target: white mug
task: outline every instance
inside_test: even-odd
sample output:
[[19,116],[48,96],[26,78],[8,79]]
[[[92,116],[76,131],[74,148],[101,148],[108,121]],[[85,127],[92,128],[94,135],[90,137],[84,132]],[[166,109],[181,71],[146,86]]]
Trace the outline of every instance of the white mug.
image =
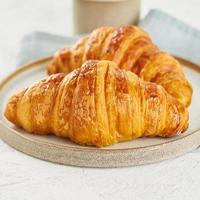
[[117,26],[129,24],[135,24],[138,22],[140,13],[140,0],[74,0],[73,8],[74,18],[74,33],[77,34],[87,33],[90,32],[95,29],[102,26]]

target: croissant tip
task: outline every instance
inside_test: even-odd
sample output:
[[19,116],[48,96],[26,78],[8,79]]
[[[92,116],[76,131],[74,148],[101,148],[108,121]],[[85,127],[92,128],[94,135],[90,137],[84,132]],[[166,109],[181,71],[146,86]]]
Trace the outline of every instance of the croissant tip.
[[56,66],[52,64],[51,64],[47,66],[46,71],[47,69],[47,74],[50,75],[57,73]]
[[17,103],[16,97],[14,96],[12,96],[9,101],[9,102],[6,107],[4,113],[5,118],[9,121],[15,124],[15,110]]

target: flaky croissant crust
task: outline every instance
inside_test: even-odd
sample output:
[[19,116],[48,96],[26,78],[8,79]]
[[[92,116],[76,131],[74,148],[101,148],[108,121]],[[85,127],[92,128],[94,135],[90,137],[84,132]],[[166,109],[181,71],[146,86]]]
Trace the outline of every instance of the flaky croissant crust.
[[151,40],[147,33],[146,33],[141,29],[135,26],[130,25],[128,26],[123,26],[118,28],[110,27],[102,27],[93,31],[90,35],[83,38],[77,43],[70,48],[66,48],[56,52],[52,62],[48,67],[48,73],[53,74],[59,72],[67,73],[81,66],[86,60],[93,59],[114,61],[120,68],[132,71],[144,80],[157,83],[163,86],[167,92],[176,98],[186,106],[189,106],[192,98],[192,87],[186,79],[181,65],[176,59],[164,52],[160,51],[156,45]]
[[154,83],[144,81],[131,72],[126,70],[119,69],[114,62],[106,61],[88,61],[81,67],[66,76],[62,73],[49,76],[43,80],[36,83],[11,97],[4,112],[7,119],[16,125],[30,132],[37,134],[53,134],[68,138],[77,143],[84,145],[91,145],[99,147],[114,144],[118,142],[134,139],[139,137],[152,136],[169,137],[184,132],[188,126],[188,112],[184,105],[175,98],[168,94],[163,87]]

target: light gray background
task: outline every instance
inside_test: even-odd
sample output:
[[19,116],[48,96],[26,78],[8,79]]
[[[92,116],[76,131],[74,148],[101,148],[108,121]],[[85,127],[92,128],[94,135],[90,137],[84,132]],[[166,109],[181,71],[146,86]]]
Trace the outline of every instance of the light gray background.
[[[176,159],[167,161],[161,163],[146,166],[117,169],[89,169],[70,167],[53,164],[35,159],[14,150],[1,141],[0,142],[0,200],[15,199],[15,200],[32,199],[60,199],[64,197],[67,199],[85,199],[90,200],[115,199],[156,200],[160,199],[165,200],[170,199],[183,200],[200,198],[200,177],[199,173],[200,165],[200,153],[195,151]],[[16,67],[18,50],[21,37],[30,32],[38,30],[64,35],[72,35],[73,26],[72,17],[72,0],[0,0],[0,80]],[[143,0],[142,9],[142,17],[144,17],[151,7],[161,9],[173,15],[196,28],[200,29],[200,0]]]

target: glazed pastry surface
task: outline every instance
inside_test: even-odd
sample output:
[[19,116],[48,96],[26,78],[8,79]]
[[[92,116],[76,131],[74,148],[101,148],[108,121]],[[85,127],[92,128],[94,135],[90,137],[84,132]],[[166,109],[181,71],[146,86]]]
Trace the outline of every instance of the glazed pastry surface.
[[160,51],[158,47],[152,42],[148,34],[136,26],[129,25],[117,28],[111,27],[102,27],[94,31],[88,36],[83,38],[77,43],[70,48],[65,48],[55,53],[52,63],[47,68],[49,74],[52,74],[62,72],[66,74],[79,67],[87,60],[93,59],[114,61],[121,69],[125,69],[133,72],[143,79],[163,86],[167,92],[176,98],[186,106],[189,106],[192,98],[192,88],[184,75],[182,67],[178,61],[167,53]]
[[[11,97],[7,105],[5,112],[6,119],[29,132],[37,134],[54,134],[58,136],[65,137],[81,145],[90,145],[99,147],[111,145],[120,142],[135,139],[140,137],[151,136],[170,137],[184,132],[188,126],[188,112],[186,108],[182,103],[172,96],[159,84],[144,81],[132,72],[118,68],[114,62],[108,61],[97,61],[93,60],[87,62],[77,69],[67,75],[60,73],[50,76],[34,84]],[[161,56],[161,53],[156,56]]]

